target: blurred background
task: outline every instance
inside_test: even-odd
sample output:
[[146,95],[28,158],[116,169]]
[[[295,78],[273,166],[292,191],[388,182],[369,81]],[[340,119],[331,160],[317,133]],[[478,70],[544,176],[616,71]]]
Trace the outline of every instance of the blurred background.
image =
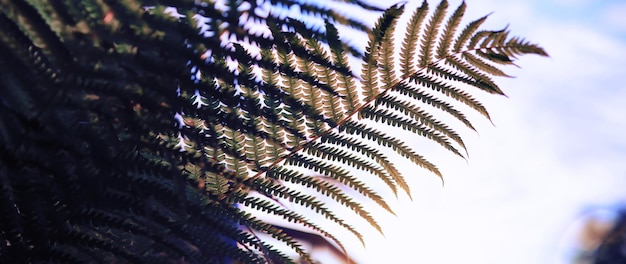
[[[506,263],[514,264],[555,263],[586,263],[586,254],[593,250],[618,216],[617,211],[626,206],[626,60],[626,1],[560,0],[467,0],[466,23],[492,12],[483,29],[501,29],[508,25],[513,34],[539,44],[550,54],[550,59],[533,56],[522,57],[517,63],[521,68],[511,67],[505,69],[513,78],[496,80],[509,97],[478,96],[490,112],[493,124],[479,117],[473,119],[478,132],[461,131],[469,151],[469,160],[465,161],[419,139],[409,140],[418,151],[439,166],[445,177],[445,187],[437,177],[406,164],[405,174],[412,188],[413,201],[403,194],[389,200],[398,216],[379,212],[376,216],[384,230],[384,237],[366,225],[358,228],[365,231],[365,248],[357,241],[346,241],[349,252],[358,263]],[[320,250],[321,263],[340,263],[344,262]],[[422,1],[408,1],[406,16]],[[451,12],[462,1],[450,0]],[[433,10],[439,1],[429,1]]]

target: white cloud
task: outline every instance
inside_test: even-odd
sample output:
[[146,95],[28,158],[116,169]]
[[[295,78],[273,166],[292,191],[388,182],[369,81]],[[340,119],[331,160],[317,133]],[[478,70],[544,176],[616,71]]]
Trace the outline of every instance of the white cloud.
[[626,33],[626,17],[623,15],[626,14],[626,3],[618,3],[605,10],[601,17],[606,24],[619,32],[623,34]]
[[[446,186],[441,188],[438,181],[423,173],[411,179],[415,201],[411,203],[402,198],[397,218],[384,216],[380,221],[388,233],[384,239],[377,235],[367,235],[367,250],[356,249],[355,255],[365,263],[567,263],[566,249],[559,247],[569,225],[584,206],[610,204],[626,197],[626,169],[623,165],[626,155],[626,84],[622,79],[626,74],[626,41],[601,29],[602,24],[592,24],[588,21],[605,21],[599,18],[560,21],[556,18],[537,15],[542,3],[530,7],[526,1],[487,1],[468,1],[468,17],[475,18],[491,11],[495,11],[490,20],[510,22],[513,32],[540,44],[550,53],[551,58],[523,57],[519,64],[523,69],[509,69],[518,78],[500,81],[510,98],[481,98],[491,111],[496,127],[489,127],[488,122],[479,124],[479,135],[465,134],[470,153],[469,165],[449,155],[436,153],[432,155],[446,176]],[[570,5],[577,8],[590,5],[591,1],[555,1],[559,5]]]

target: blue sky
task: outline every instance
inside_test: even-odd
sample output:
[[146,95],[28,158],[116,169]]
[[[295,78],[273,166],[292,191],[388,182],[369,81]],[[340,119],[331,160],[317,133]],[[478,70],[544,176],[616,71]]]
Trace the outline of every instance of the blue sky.
[[[626,56],[626,1],[554,0],[533,1],[523,0],[467,0],[468,8],[465,18],[469,21],[491,12],[486,28],[499,29],[509,24],[512,33],[542,45],[552,57],[548,58],[533,56],[522,57],[518,64],[521,68],[508,68],[508,72],[516,78],[497,80],[509,97],[478,96],[490,111],[494,124],[475,117],[478,133],[464,132],[470,154],[468,162],[427,145],[420,147],[423,141],[417,141],[413,145],[439,166],[446,178],[445,188],[433,175],[423,172],[407,176],[413,189],[413,202],[404,195],[391,203],[397,211],[397,217],[380,213],[378,218],[385,231],[385,237],[375,233],[367,234],[365,249],[357,242],[350,246],[350,252],[363,263],[517,263],[521,264],[546,263],[569,263],[576,220],[590,208],[614,206],[626,200]],[[407,10],[411,10],[422,1],[409,1]],[[457,6],[461,1],[450,1],[452,7]],[[439,2],[430,0],[432,7]]]

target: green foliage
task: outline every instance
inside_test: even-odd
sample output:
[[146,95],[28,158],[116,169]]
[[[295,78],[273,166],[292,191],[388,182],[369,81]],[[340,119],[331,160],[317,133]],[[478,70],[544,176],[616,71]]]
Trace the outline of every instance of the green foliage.
[[[471,96],[473,87],[490,93],[503,94],[491,77],[507,75],[497,67],[512,64],[517,56],[527,54],[547,55],[540,47],[509,35],[509,31],[477,31],[485,18],[474,21],[455,36],[465,9],[464,3],[444,22],[448,4],[442,0],[424,27],[429,8],[426,2],[411,16],[400,50],[396,55],[396,25],[405,8],[399,4],[386,9],[372,30],[352,17],[334,11],[327,2],[316,3],[286,0],[268,1],[104,1],[1,0],[0,19],[0,259],[1,263],[50,262],[76,263],[89,262],[155,263],[290,262],[295,261],[256,235],[263,233],[285,244],[306,261],[314,262],[304,248],[279,227],[258,218],[266,212],[325,236],[343,249],[340,239],[304,215],[307,208],[363,239],[359,231],[326,203],[334,200],[382,232],[363,199],[369,199],[393,214],[384,197],[371,187],[379,180],[396,195],[398,188],[410,196],[409,185],[384,150],[388,149],[441,177],[440,170],[401,140],[375,128],[375,123],[402,129],[435,142],[463,158],[465,146],[454,125],[439,121],[436,116],[449,114],[471,129],[475,128],[458,107],[458,102],[490,118],[482,104]],[[370,34],[364,55],[339,37],[337,25],[353,27]],[[319,21],[308,24],[280,14],[281,9],[299,5],[302,21]],[[364,59],[361,75],[354,74],[348,62],[351,55]],[[346,5],[365,10],[382,10],[357,0],[343,1]],[[304,174],[307,169],[318,175]]]

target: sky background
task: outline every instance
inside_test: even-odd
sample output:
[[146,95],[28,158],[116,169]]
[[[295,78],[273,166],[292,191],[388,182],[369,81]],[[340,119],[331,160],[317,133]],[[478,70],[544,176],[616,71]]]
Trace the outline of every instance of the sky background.
[[[593,211],[617,206],[626,201],[626,37],[626,1],[558,0],[467,0],[466,23],[493,11],[483,29],[500,29],[508,24],[512,34],[540,44],[551,57],[523,56],[517,63],[521,68],[509,67],[504,70],[516,78],[496,80],[508,97],[478,96],[490,112],[494,125],[481,118],[473,118],[478,132],[461,131],[470,154],[468,162],[427,144],[421,147],[423,140],[408,141],[422,154],[439,166],[445,177],[445,186],[432,174],[400,165],[406,170],[415,171],[414,175],[405,175],[412,187],[413,202],[405,195],[389,200],[398,217],[383,213],[375,214],[385,233],[384,237],[374,232],[366,232],[366,249],[359,242],[347,241],[349,253],[362,263],[509,263],[514,264],[571,263],[573,245],[577,220]],[[409,1],[405,15],[409,16],[420,1]],[[450,1],[451,8],[456,8],[461,1]],[[432,10],[439,1],[430,1]],[[359,230],[372,230],[367,225]]]

